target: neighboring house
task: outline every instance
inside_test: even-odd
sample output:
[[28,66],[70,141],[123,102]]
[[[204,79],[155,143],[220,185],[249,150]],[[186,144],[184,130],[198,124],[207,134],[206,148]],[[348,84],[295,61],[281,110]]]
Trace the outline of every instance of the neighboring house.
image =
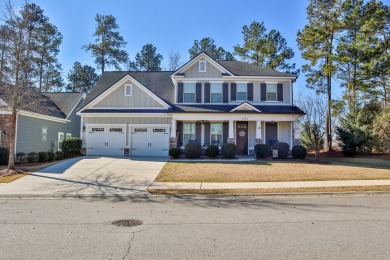
[[[16,137],[15,148],[16,153],[22,152],[27,153],[31,152],[52,151],[60,151],[63,140],[69,137],[80,137],[80,125],[81,127],[80,117],[76,115],[77,109],[85,97],[85,93],[42,93],[42,97],[45,109],[33,109],[29,111],[19,111],[17,116]],[[7,106],[6,97],[0,98],[0,129],[2,136],[0,144],[4,147],[8,147],[9,119],[11,113]]]
[[291,146],[300,142],[299,131],[294,126],[304,111],[293,105],[293,92],[292,83],[296,77],[292,75],[238,61],[215,61],[205,53],[201,53],[174,72],[105,72],[98,81],[82,104],[77,114],[81,116],[83,145],[87,155],[136,156],[167,156],[170,147],[183,147],[190,142],[197,142],[206,147],[211,144],[221,145],[225,143],[236,143],[239,153],[244,155],[253,154],[254,144],[261,143],[273,144],[279,141],[286,142]]

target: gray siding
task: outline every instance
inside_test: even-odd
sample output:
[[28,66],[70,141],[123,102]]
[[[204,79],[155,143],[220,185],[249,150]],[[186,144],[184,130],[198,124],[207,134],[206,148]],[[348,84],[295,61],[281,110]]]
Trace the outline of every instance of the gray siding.
[[[128,81],[124,84],[119,87],[114,91],[93,107],[151,107],[155,108],[156,107],[163,107],[158,102],[140,88],[133,82]],[[124,96],[124,85],[126,84],[133,84],[132,95],[130,96]]]
[[221,71],[212,65],[207,61],[206,62],[206,72],[199,72],[199,62],[197,62],[190,67],[185,71],[184,70],[185,76],[185,78],[221,78],[222,76]]
[[171,122],[171,118],[167,117],[84,117],[84,124],[170,124]]
[[291,122],[279,122],[279,127],[278,131],[279,135],[279,139],[278,137],[279,142],[284,142],[289,144],[290,145],[290,149],[292,148],[291,145],[292,130],[291,129]]
[[[275,82],[284,84],[283,85],[283,104],[288,104],[292,101],[290,101],[291,96],[290,87],[290,82],[288,81],[275,81]],[[263,81],[259,82],[254,83],[254,101],[255,103],[259,103],[261,102],[260,85],[262,83],[266,83]],[[262,102],[265,103],[269,103],[267,102]]]
[[[53,140],[55,143],[55,150],[57,150],[58,132],[63,132],[65,137],[67,132],[67,124],[47,120],[24,116],[19,116],[17,126],[17,139],[16,152],[25,152],[23,153],[36,152],[47,151],[51,150],[51,144]],[[43,129],[46,129],[46,134],[47,135],[43,134]]]
[[67,129],[66,133],[71,133],[73,138],[74,137],[80,138],[81,122],[81,117],[76,114],[77,110],[77,109],[83,100],[82,98],[79,103],[76,106],[76,107],[69,116],[68,118],[71,122],[66,123],[67,127]]

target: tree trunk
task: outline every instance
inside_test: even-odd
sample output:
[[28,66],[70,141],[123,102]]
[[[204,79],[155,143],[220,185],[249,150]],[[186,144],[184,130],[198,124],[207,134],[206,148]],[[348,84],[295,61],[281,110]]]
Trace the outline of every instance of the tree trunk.
[[12,110],[11,119],[10,129],[9,136],[9,154],[8,169],[11,170],[15,170],[15,152],[16,132],[17,112],[15,106],[14,106]]

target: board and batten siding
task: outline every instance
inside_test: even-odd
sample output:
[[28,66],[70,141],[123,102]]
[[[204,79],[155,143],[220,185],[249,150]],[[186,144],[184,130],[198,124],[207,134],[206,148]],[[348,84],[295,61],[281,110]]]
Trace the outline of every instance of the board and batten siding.
[[[52,145],[52,141],[54,141],[55,151],[57,150],[58,132],[63,132],[65,138],[67,131],[67,124],[65,123],[56,122],[43,119],[36,118],[19,115],[17,125],[17,136],[16,153],[21,152],[27,153],[32,152],[45,152],[51,150]],[[44,129],[46,129],[46,134],[44,133]]]
[[81,117],[76,114],[77,113],[77,109],[82,102],[83,100],[82,98],[77,105],[76,106],[76,107],[69,116],[68,119],[71,122],[66,123],[67,127],[67,133],[71,133],[72,137],[75,137],[80,138],[81,121]]
[[[129,81],[119,87],[111,93],[101,101],[94,106],[95,108],[104,107],[119,107],[123,108],[130,107],[128,108],[135,107],[137,108],[141,107],[156,108],[160,108],[163,106],[159,103],[135,84]],[[124,92],[125,84],[132,84],[132,96],[125,96]]]
[[199,72],[199,62],[194,63],[193,65],[186,70],[184,71],[185,75],[184,77],[187,78],[220,78],[223,76],[222,75],[221,71],[212,65],[207,60],[206,63],[206,72]]

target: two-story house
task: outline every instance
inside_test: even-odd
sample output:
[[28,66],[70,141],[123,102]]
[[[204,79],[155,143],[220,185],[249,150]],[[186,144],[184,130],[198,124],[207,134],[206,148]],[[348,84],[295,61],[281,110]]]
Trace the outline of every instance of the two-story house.
[[203,52],[174,72],[165,71],[153,72],[104,72],[81,106],[77,114],[81,116],[83,145],[87,155],[136,156],[167,156],[170,147],[183,147],[190,142],[198,142],[204,147],[213,144],[235,143],[238,148],[238,153],[244,155],[252,154],[255,144],[262,143],[273,144],[280,141],[293,145],[300,143],[300,137],[296,122],[304,112],[293,104],[293,87],[294,75],[256,66],[240,61],[216,61]]

